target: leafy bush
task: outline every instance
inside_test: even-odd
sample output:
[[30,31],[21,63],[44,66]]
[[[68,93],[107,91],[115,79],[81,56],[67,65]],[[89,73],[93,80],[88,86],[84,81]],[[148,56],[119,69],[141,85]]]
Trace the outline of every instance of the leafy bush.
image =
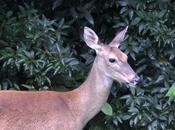
[[[0,17],[1,32],[0,36],[1,40],[0,49],[0,64],[1,66],[0,77],[1,88],[4,89],[47,89],[59,85],[63,85],[63,88],[80,84],[87,74],[84,65],[88,65],[92,63],[94,58],[94,53],[87,48],[84,43],[80,44],[82,37],[82,30],[84,26],[91,26],[97,32],[104,43],[109,42],[116,32],[128,25],[129,27],[125,42],[120,47],[129,57],[129,62],[141,77],[142,83],[136,88],[128,88],[124,85],[114,83],[108,102],[108,108],[112,107],[113,112],[111,116],[100,113],[89,123],[85,129],[90,130],[138,130],[171,130],[175,129],[175,102],[174,98],[165,96],[170,87],[175,81],[175,50],[174,46],[175,40],[175,24],[174,20],[175,14],[175,1],[166,0],[134,0],[117,0],[119,1],[94,0],[88,1],[76,0],[68,1],[56,0],[51,2],[47,1],[39,2],[34,0],[34,5],[39,11],[29,7],[26,4],[25,8],[21,6],[13,11],[6,11],[15,3],[6,1],[0,6],[3,6]],[[60,79],[61,83],[57,83],[56,79]],[[42,12],[46,15],[41,15]],[[17,5],[22,3],[17,3]]]
[[1,81],[1,89],[38,89],[36,90],[44,89],[48,89],[54,86],[51,81],[52,77],[62,77],[63,79],[65,74],[70,76],[65,77],[69,80],[74,72],[78,72],[77,67],[79,65],[79,61],[73,57],[69,47],[63,47],[64,41],[63,41],[67,34],[68,25],[66,25],[64,19],[62,19],[59,21],[48,20],[44,15],[39,15],[37,11],[27,5],[25,7],[19,6],[19,12],[15,16],[11,10],[6,13],[1,15],[0,19],[1,27],[0,43],[1,43],[0,47],[1,75],[0,77]]

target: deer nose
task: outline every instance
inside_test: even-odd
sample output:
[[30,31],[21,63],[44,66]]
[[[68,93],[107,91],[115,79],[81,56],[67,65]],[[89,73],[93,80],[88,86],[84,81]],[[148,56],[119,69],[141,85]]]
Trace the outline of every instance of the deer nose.
[[131,83],[136,84],[140,81],[140,77],[136,75],[131,81]]

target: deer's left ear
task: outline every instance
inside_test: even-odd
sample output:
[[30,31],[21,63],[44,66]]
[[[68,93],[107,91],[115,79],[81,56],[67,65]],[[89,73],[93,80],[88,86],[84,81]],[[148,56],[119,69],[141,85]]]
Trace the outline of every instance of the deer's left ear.
[[88,27],[84,27],[84,40],[89,47],[95,50],[97,54],[100,54],[102,50],[101,45],[98,44],[99,39],[97,35],[93,30]]
[[117,49],[122,41],[123,41],[128,28],[128,25],[125,29],[118,33],[117,34],[109,45],[113,47],[117,47]]

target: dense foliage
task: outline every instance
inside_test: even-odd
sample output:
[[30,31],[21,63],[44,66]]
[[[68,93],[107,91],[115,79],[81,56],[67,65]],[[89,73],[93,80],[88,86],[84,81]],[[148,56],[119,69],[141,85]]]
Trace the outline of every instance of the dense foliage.
[[126,39],[122,44],[120,48],[128,55],[130,65],[137,71],[143,82],[134,89],[122,84],[114,83],[107,106],[108,110],[112,111],[112,115],[100,113],[87,125],[85,129],[90,130],[171,130],[175,129],[175,101],[173,97],[166,97],[166,93],[175,81],[175,23],[174,19],[175,15],[175,2],[172,0],[123,0],[92,0],[88,1],[84,0],[61,0],[43,1],[33,0],[13,1],[8,0],[0,2],[0,85],[1,89],[32,90],[69,90],[74,88],[80,84],[85,78],[95,55],[84,43],[82,39],[82,31],[84,26],[92,27],[100,37],[105,44],[110,41],[116,32],[128,25],[129,27]]

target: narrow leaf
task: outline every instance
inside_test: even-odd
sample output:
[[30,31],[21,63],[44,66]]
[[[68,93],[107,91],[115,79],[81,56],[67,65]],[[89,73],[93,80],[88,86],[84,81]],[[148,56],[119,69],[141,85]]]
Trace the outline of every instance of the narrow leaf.
[[175,96],[175,83],[174,83],[169,90],[166,95],[167,96]]

